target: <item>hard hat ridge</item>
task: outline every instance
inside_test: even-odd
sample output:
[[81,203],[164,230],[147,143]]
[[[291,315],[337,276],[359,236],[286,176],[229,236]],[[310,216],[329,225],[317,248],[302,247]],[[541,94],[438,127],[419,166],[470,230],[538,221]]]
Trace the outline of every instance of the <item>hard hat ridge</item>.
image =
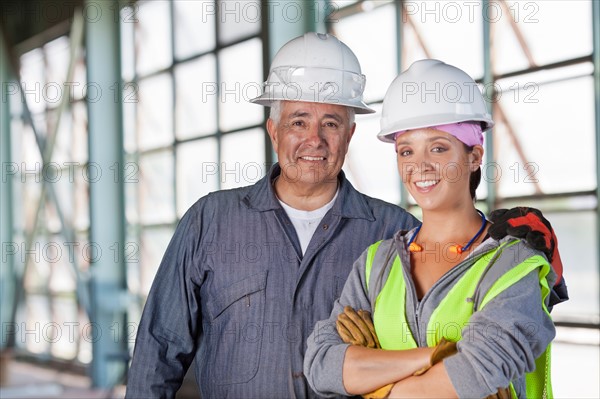
[[330,34],[325,34],[310,32],[289,41],[279,50],[273,59],[263,93],[250,101],[265,106],[271,106],[273,102],[282,100],[311,102],[333,104],[353,108],[356,113],[371,113],[375,112],[364,103],[362,97],[367,79],[362,73],[358,59],[349,47]]

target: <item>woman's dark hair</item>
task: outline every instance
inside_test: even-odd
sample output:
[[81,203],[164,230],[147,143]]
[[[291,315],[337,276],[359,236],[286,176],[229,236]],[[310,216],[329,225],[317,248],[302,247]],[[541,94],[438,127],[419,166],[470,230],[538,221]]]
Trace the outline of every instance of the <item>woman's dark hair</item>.
[[[479,185],[481,181],[481,167],[478,167],[476,171],[471,172],[469,180],[469,186],[470,194],[474,202],[476,199],[476,190]],[[473,151],[473,146],[469,146],[463,143],[467,152],[470,153]]]

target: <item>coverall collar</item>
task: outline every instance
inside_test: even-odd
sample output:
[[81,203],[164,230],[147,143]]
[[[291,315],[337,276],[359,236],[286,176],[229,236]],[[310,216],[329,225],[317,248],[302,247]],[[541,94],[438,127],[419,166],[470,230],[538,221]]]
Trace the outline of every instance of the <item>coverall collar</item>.
[[[346,178],[344,172],[340,171],[338,178],[340,184],[338,196],[331,211],[335,215],[347,218],[365,219],[371,221],[375,220],[374,216],[363,196],[358,192]],[[266,176],[252,186],[247,195],[243,198],[243,202],[251,209],[261,212],[273,210],[281,208],[274,191],[273,184],[275,178],[281,174],[281,166],[276,162],[270,169]]]

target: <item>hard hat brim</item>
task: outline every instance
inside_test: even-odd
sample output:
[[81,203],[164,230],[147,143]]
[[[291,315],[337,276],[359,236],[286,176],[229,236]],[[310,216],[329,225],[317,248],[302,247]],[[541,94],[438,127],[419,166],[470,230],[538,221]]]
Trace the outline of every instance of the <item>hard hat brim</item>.
[[394,135],[399,132],[410,130],[421,129],[437,125],[454,123],[471,121],[476,122],[482,122],[482,128],[483,132],[489,130],[494,126],[494,122],[489,114],[487,115],[476,116],[470,115],[462,117],[458,115],[442,115],[431,116],[425,121],[423,121],[423,117],[418,117],[411,121],[402,121],[391,126],[384,130],[381,130],[377,135],[378,139],[382,141],[391,143],[395,142]]
[[268,92],[262,95],[253,99],[249,100],[249,102],[267,107],[270,107],[274,101],[286,101],[303,102],[319,104],[325,104],[338,105],[348,107],[354,109],[356,114],[371,114],[376,112],[375,110],[370,108],[362,101],[347,102],[341,101],[312,101],[304,99],[292,99],[294,100],[279,98],[272,98]]

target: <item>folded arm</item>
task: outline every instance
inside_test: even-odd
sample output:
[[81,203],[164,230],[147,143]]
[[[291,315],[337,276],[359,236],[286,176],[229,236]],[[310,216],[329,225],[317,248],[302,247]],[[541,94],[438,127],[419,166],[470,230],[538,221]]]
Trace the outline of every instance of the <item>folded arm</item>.
[[410,376],[396,383],[390,393],[389,398],[431,398],[435,397],[442,398],[459,398],[454,388],[443,363],[439,363],[420,376]]
[[399,351],[393,350],[374,349],[351,345],[346,352],[343,365],[343,381],[346,391],[350,394],[362,394],[370,392],[385,385],[399,381],[411,376],[414,372],[428,364],[433,348],[419,348]]

